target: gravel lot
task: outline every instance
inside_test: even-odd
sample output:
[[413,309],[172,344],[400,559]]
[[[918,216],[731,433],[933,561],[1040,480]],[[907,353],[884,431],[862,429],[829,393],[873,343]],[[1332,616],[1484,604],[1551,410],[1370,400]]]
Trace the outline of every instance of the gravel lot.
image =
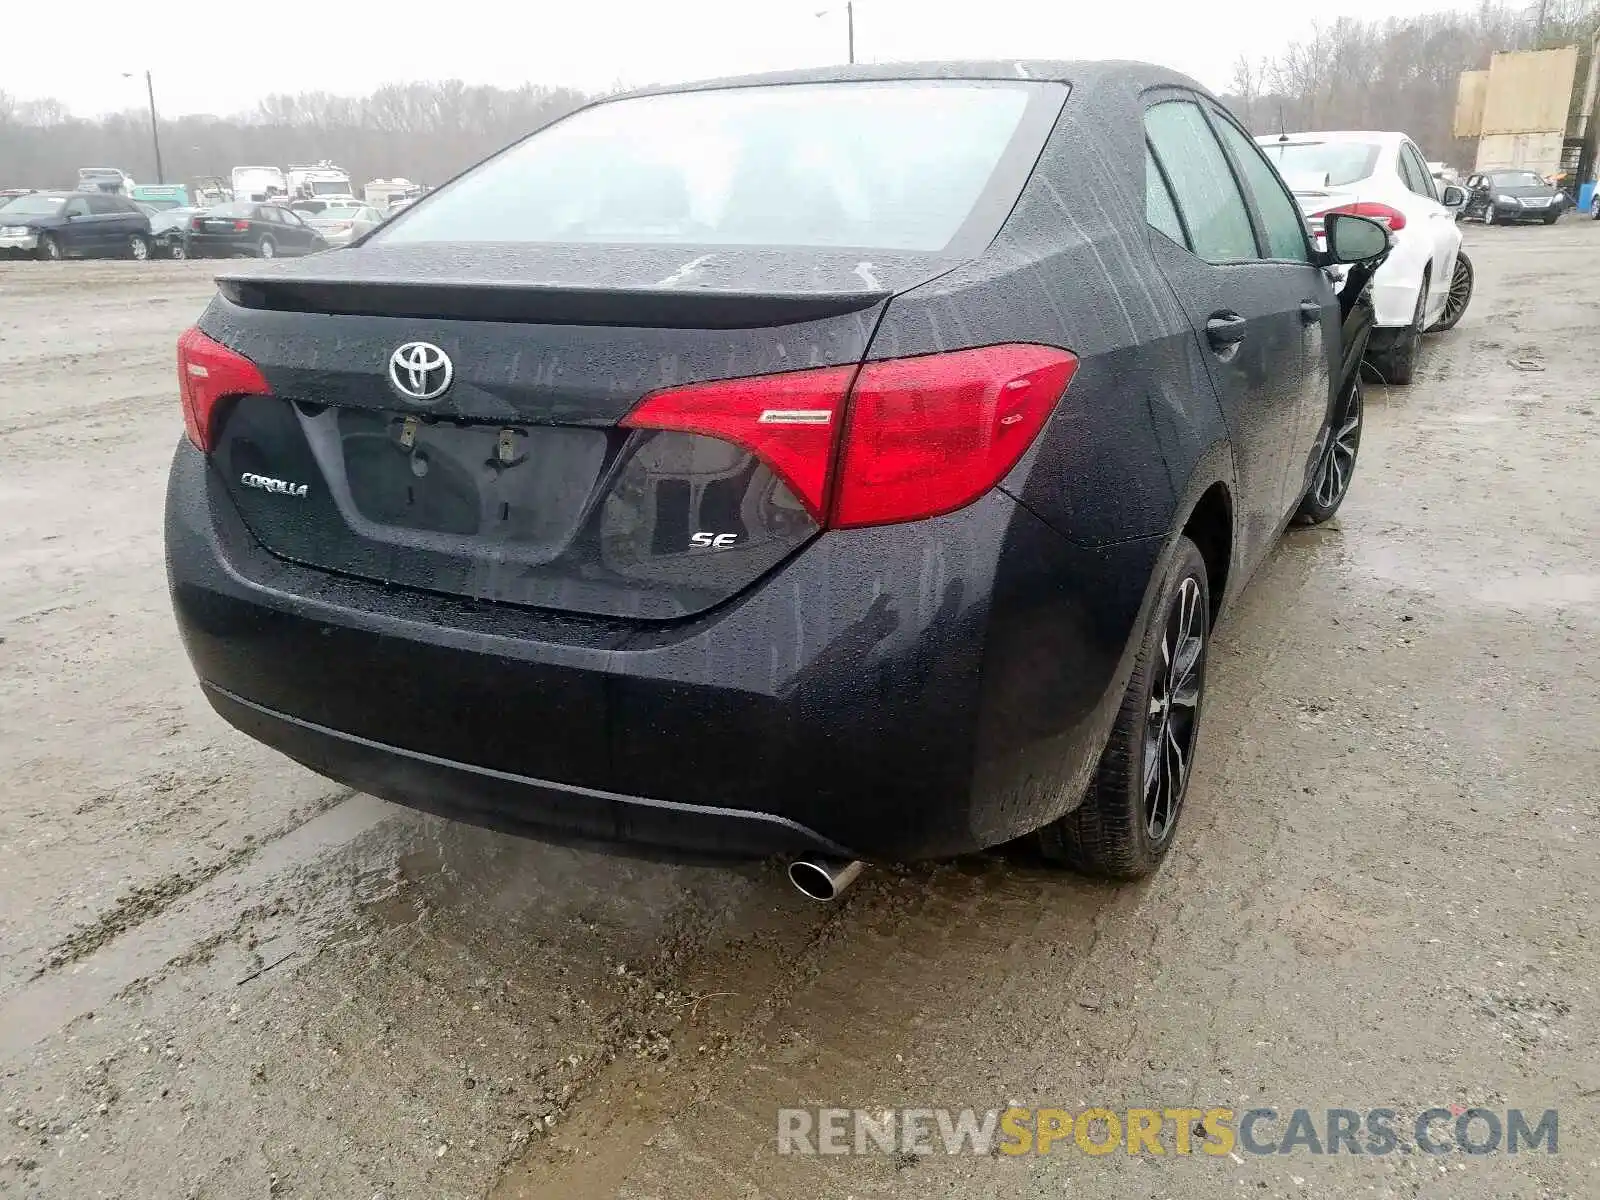
[[[167,610],[159,529],[167,462],[179,435],[172,343],[211,293],[205,263],[0,264],[0,1153],[0,1195],[71,1197],[657,1197],[1594,1196],[1600,1129],[1600,856],[1600,224],[1568,220],[1555,228],[1469,229],[1480,291],[1458,330],[1429,340],[1414,387],[1371,391],[1358,481],[1337,523],[1287,537],[1218,634],[1204,735],[1180,844],[1158,877],[1138,887],[1100,887],[1005,855],[872,873],[836,907],[793,896],[777,866],[669,867],[556,849],[425,818],[325,782],[235,734],[210,713],[193,681]],[[775,1110],[805,1105],[1034,1106],[1559,1109],[1560,1153],[1427,1156],[966,1157],[779,1158]]]

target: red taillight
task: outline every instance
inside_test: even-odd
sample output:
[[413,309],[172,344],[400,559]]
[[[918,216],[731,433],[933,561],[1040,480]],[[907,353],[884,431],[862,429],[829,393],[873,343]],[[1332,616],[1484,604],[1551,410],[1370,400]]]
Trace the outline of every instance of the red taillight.
[[[851,385],[852,368],[829,368],[687,386],[649,395],[623,423],[628,427],[679,430],[720,438],[750,449],[781,478],[820,523],[837,527],[896,523],[939,515],[971,503],[1003,478],[1039,433],[1077,368],[1077,358],[1064,350],[1036,345],[1012,344],[865,364]],[[835,458],[835,429],[846,424],[837,456],[839,470],[829,503],[830,467]]]
[[1066,351],[1037,345],[1006,345],[865,364],[852,389],[849,417],[831,523],[839,527],[884,524],[933,516],[965,506],[999,483],[1039,433],[1075,371],[1078,360]]
[[819,523],[824,519],[827,479],[836,424],[855,368],[834,367],[699,384],[657,392],[645,398],[623,422],[626,427],[673,430],[710,436],[742,446],[760,458],[777,474]]
[[1406,226],[1406,217],[1401,211],[1383,203],[1373,202],[1357,202],[1334,207],[1312,214],[1311,218],[1314,229],[1320,226],[1321,220],[1331,213],[1342,213],[1366,217],[1377,221],[1392,231],[1399,231]]
[[246,219],[238,219],[234,221],[233,228],[235,232],[246,232],[250,230],[251,226],[251,222]]
[[271,395],[271,389],[257,366],[248,359],[209,338],[197,328],[192,327],[181,335],[177,343],[180,392],[188,437],[201,451],[209,451],[212,416],[217,403],[225,397],[237,395]]
[[192,217],[189,222],[191,231],[200,231],[202,227],[202,220],[198,217]]

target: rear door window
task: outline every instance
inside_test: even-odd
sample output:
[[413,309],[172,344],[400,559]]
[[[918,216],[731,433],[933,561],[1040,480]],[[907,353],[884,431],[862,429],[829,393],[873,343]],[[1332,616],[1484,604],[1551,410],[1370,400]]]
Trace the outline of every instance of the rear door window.
[[1200,108],[1191,101],[1165,101],[1148,108],[1144,120],[1149,143],[1171,184],[1173,196],[1188,231],[1193,252],[1204,260],[1215,263],[1257,259],[1259,255],[1248,209],[1225,156]]
[[1431,175],[1419,153],[1409,143],[1401,146],[1400,159],[1407,187],[1418,195],[1437,200],[1437,196]]
[[1237,161],[1263,223],[1268,242],[1269,258],[1302,262],[1310,262],[1310,251],[1299,207],[1292,199],[1275,171],[1262,154],[1258,145],[1221,114],[1214,114],[1214,121],[1222,139]]
[[116,213],[120,210],[114,199],[108,196],[94,195],[87,197],[88,211],[94,215],[104,215]]
[[936,252],[961,239],[988,243],[1011,208],[1066,95],[1063,84],[932,80],[741,87],[628,98],[591,107],[540,131],[480,166],[383,227],[374,242],[525,242],[849,247]]
[[1146,212],[1148,224],[1180,246],[1188,247],[1188,241],[1169,189],[1152,154],[1147,145],[1145,166],[1146,176]]

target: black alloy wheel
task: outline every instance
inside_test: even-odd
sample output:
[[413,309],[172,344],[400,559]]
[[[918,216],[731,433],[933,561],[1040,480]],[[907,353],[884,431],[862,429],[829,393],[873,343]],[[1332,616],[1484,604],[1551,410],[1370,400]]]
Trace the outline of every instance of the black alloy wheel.
[[1318,525],[1332,518],[1343,502],[1353,477],[1360,444],[1364,415],[1364,388],[1358,371],[1345,389],[1336,408],[1326,444],[1313,474],[1312,482],[1295,515],[1296,524]]
[[1147,709],[1143,749],[1143,775],[1145,831],[1152,845],[1162,845],[1175,827],[1186,789],[1198,728],[1198,713],[1208,632],[1202,583],[1195,576],[1185,576],[1169,609],[1161,643],[1161,663],[1156,672]]
[[1114,879],[1135,879],[1154,872],[1173,842],[1191,775],[1203,704],[1206,658],[1212,616],[1207,566],[1196,544],[1186,536],[1179,536],[1162,578],[1137,659],[1109,737],[1081,804],[1037,832],[1039,850],[1045,859],[1083,873]]

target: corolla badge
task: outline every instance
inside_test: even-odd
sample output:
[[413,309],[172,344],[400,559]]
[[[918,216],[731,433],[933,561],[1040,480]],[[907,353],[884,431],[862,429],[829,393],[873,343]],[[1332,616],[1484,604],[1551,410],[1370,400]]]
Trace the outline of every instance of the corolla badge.
[[388,373],[391,384],[400,395],[413,402],[424,403],[437,399],[450,388],[453,378],[453,364],[448,355],[435,344],[415,340],[399,346],[390,357]]
[[298,498],[304,498],[308,495],[309,485],[264,476],[259,474],[249,472],[242,474],[240,481],[243,486],[272,493],[285,495]]

